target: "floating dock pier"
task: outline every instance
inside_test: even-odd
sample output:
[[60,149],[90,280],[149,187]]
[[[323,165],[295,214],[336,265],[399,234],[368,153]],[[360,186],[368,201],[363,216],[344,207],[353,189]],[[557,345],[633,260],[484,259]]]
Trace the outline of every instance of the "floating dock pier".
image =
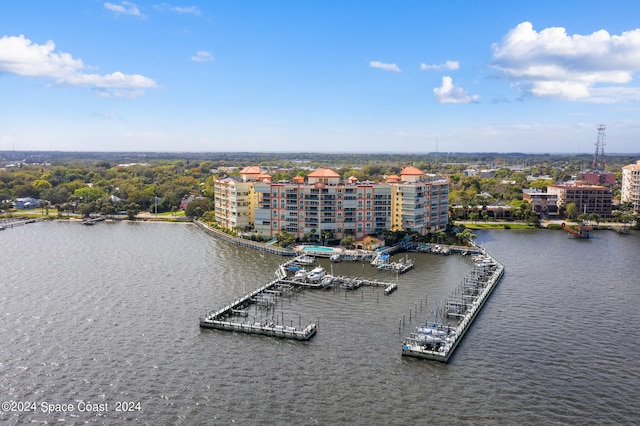
[[295,327],[277,323],[277,321],[273,316],[251,321],[240,320],[249,316],[247,308],[252,305],[267,307],[275,304],[278,298],[285,294],[289,293],[294,290],[291,285],[285,283],[279,278],[246,295],[221,309],[200,318],[200,327],[214,329],[264,335],[297,340],[308,340],[317,332],[317,324],[311,323],[300,329]]
[[[346,290],[355,290],[362,286],[383,286],[386,295],[394,291],[397,287],[397,282],[387,282],[350,277],[326,275],[323,268],[319,268],[322,272],[322,279],[311,281],[305,277],[301,278],[290,277],[287,271],[293,271],[292,266],[301,267],[299,261],[308,266],[313,262],[314,258],[306,258],[298,257],[281,264],[276,271],[276,279],[244,296],[219,310],[212,312],[199,319],[200,327],[205,328],[264,335],[295,340],[309,340],[317,331],[317,324],[313,323],[303,326],[300,322],[296,328],[291,320],[290,325],[285,324],[284,318],[280,321],[273,308],[281,297],[290,295],[305,288],[312,289],[324,289],[341,287]],[[249,308],[252,306],[263,309],[259,318],[256,316],[249,320]],[[323,279],[330,278],[329,282]]]
[[454,326],[446,325],[442,322],[436,321],[419,326],[405,341],[402,348],[402,355],[444,362],[448,361],[493,290],[503,275],[505,267],[483,250],[483,254],[474,258],[474,266],[470,274],[463,281],[462,288],[459,297],[457,293],[448,299],[445,304],[445,314],[451,318],[456,318],[459,322]]
[[44,220],[43,218],[29,218],[23,217],[25,218],[18,218],[0,219],[0,230],[6,229],[33,223],[40,222]]

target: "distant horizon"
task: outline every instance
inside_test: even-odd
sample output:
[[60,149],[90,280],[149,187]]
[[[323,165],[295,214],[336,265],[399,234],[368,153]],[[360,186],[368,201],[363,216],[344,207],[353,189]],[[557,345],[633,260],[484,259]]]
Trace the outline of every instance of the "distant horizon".
[[[546,155],[569,156],[592,156],[593,153],[586,152],[582,153],[560,152],[520,152],[516,151],[510,152],[470,151],[425,152],[396,152],[392,151],[382,152],[350,151],[243,151],[93,151],[71,150],[0,150],[0,155],[7,153],[37,153],[44,154],[48,153],[71,154],[172,154],[186,154],[190,155],[199,154],[230,154],[247,155],[274,154],[303,155],[307,154],[312,155],[385,155],[411,156],[418,155],[422,156],[471,155]],[[608,156],[640,156],[640,151],[636,152],[625,152],[605,153],[605,158]]]
[[83,152],[316,152],[412,154],[416,152],[591,153],[601,126],[606,126],[606,153],[637,153],[640,129],[640,2],[610,2],[604,7],[600,1],[562,2],[543,0],[535,2],[429,2],[410,0],[392,4],[346,0],[340,2],[248,0],[242,3],[192,0],[178,4],[141,0],[68,0],[63,3],[26,0],[0,3],[0,150]]

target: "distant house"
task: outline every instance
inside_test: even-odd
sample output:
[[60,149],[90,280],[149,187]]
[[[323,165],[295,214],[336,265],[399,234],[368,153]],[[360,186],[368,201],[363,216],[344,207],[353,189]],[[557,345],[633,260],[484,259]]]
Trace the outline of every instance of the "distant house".
[[356,240],[356,248],[359,249],[371,250],[375,250],[385,245],[385,241],[381,239],[368,235],[364,238]]
[[40,206],[40,200],[29,197],[24,197],[26,198],[15,198],[14,202],[16,209],[30,209],[39,208]]
[[536,214],[547,215],[558,215],[558,195],[554,193],[549,193],[536,189],[523,189],[523,199],[531,203],[532,209]]
[[495,169],[483,169],[479,171],[478,176],[481,178],[493,178],[494,176]]
[[190,203],[195,200],[206,199],[206,197],[201,197],[199,196],[197,197],[193,195],[191,195],[187,197],[182,199],[180,205],[180,210],[185,210],[189,203]]
[[191,195],[187,197],[182,199],[180,205],[180,210],[185,210],[187,205],[196,198],[194,197],[196,196]]

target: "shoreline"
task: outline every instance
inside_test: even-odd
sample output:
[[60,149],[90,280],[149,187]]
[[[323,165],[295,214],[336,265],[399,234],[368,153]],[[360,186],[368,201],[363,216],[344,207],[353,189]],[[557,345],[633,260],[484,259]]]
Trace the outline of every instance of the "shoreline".
[[[544,230],[548,229],[549,225],[560,225],[564,223],[571,227],[579,225],[579,222],[568,220],[554,219],[542,221],[539,226],[534,226],[521,221],[488,222],[478,221],[454,221],[454,226],[463,226],[468,229],[473,230],[515,230],[519,229],[528,230]],[[0,221],[23,220],[37,219],[38,221],[43,220],[53,220],[79,222],[83,222],[85,218],[78,214],[70,214],[65,216],[57,215],[47,215],[35,212],[22,212],[12,212],[0,214]],[[123,221],[130,222],[155,222],[178,223],[204,223],[198,220],[194,220],[185,216],[155,216],[151,213],[143,213],[137,215],[135,219],[131,220],[125,217],[115,216],[105,216],[105,221],[119,222]],[[593,230],[600,231],[614,231],[620,233],[633,233],[635,227],[631,224],[618,222],[602,222],[599,224],[588,224]],[[205,224],[208,228],[211,225]],[[562,229],[552,229],[562,231]]]

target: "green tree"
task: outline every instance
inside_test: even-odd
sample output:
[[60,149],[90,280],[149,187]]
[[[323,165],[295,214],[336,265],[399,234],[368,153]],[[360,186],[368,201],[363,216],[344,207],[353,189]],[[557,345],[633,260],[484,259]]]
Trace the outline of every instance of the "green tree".
[[570,219],[576,219],[579,213],[579,210],[576,204],[576,203],[571,202],[573,203],[568,203],[565,208],[565,216]]
[[37,188],[30,184],[19,185],[15,186],[13,190],[13,194],[15,198],[24,198],[28,197],[35,198],[39,198],[40,194]]
[[212,209],[211,200],[203,197],[199,197],[188,203],[185,209],[185,215],[188,217],[193,217],[198,218],[202,216],[206,212]]
[[134,203],[130,203],[127,208],[126,212],[128,220],[135,220],[140,210],[140,205]]
[[280,232],[275,235],[277,241],[277,245],[281,247],[287,247],[291,245],[295,242],[295,237],[292,233],[288,232],[285,230],[281,230]]
[[104,196],[105,195],[103,191],[97,188],[85,187],[74,190],[73,197],[81,199],[86,202],[94,201]]
[[470,229],[466,228],[460,232],[456,233],[456,237],[460,243],[461,244],[463,244],[471,240],[476,238],[476,236]]
[[340,244],[340,245],[348,248],[352,248],[355,244],[355,238],[352,236],[354,235],[346,235],[345,237],[341,239]]
[[323,241],[323,245],[327,245],[327,240],[333,237],[333,232],[329,230],[323,230],[321,234]]

